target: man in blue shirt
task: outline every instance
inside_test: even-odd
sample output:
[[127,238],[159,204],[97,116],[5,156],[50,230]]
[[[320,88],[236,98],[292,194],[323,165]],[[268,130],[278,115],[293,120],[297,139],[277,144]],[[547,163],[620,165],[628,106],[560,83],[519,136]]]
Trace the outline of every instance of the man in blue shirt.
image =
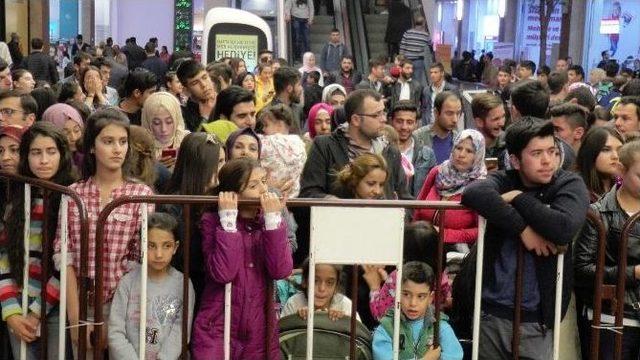
[[457,125],[463,114],[461,97],[456,93],[449,91],[443,91],[436,96],[434,102],[434,122],[420,128],[414,132],[415,139],[418,141],[420,146],[428,146],[432,148],[436,157],[437,164],[440,164],[449,158],[453,147],[453,141],[457,133]]

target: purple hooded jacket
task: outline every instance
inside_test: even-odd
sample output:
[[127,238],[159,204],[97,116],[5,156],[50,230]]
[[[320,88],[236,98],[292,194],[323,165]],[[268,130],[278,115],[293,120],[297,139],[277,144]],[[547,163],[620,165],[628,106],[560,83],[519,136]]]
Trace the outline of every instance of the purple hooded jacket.
[[265,230],[263,216],[255,220],[248,220],[237,217],[237,232],[227,232],[223,230],[217,213],[207,212],[202,217],[201,223],[202,239],[202,248],[205,261],[206,283],[202,296],[200,309],[193,324],[191,348],[193,359],[223,359],[224,309],[224,288],[226,283],[232,282],[231,335],[231,359],[280,359],[278,343],[277,322],[274,304],[269,306],[270,311],[269,316],[274,332],[271,338],[270,354],[266,357],[266,330],[265,307],[267,299],[272,302],[273,297],[267,294],[267,282],[288,277],[294,267],[287,237],[286,225],[283,220],[276,230]]

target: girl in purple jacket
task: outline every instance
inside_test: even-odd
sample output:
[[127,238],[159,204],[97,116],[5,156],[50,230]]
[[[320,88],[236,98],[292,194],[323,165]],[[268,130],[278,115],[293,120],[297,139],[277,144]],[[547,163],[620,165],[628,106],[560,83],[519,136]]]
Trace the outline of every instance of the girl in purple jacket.
[[[194,359],[223,359],[224,311],[224,291],[226,283],[232,282],[231,311],[231,359],[279,359],[278,337],[273,295],[267,292],[269,282],[289,276],[292,270],[292,259],[287,236],[286,225],[280,215],[285,202],[267,190],[267,175],[256,160],[240,157],[224,165],[219,174],[219,183],[212,193],[219,196],[218,206],[204,213],[201,220],[202,246],[205,261],[206,283],[201,301],[201,305],[193,326],[192,353]],[[238,199],[260,199],[261,206],[238,206]],[[273,333],[268,335],[270,351],[266,352],[267,330],[266,321],[271,321]]]

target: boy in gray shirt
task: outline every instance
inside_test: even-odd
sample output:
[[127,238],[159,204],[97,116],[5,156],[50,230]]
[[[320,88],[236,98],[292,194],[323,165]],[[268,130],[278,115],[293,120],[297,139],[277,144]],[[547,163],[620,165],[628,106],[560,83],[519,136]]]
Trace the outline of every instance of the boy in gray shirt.
[[[178,359],[181,353],[183,294],[183,274],[169,265],[178,247],[177,221],[170,214],[154,213],[148,218],[148,264],[146,336],[145,359]],[[139,338],[141,283],[141,267],[138,266],[120,280],[112,303],[108,329],[110,359],[139,359]],[[194,290],[190,282],[188,325],[190,330],[194,304]]]

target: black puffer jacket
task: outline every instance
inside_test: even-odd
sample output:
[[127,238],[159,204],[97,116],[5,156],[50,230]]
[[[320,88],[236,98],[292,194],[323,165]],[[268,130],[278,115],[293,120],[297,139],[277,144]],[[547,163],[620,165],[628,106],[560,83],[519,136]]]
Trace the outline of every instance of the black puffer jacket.
[[[336,173],[349,163],[348,150],[348,140],[344,134],[344,128],[339,128],[330,135],[317,136],[310,150],[302,173],[300,198],[323,198],[328,195],[337,195],[332,192]],[[388,180],[385,186],[385,194],[387,199],[392,199],[396,197],[400,199],[413,199],[408,190],[405,174],[401,164],[401,157],[398,150],[390,146],[386,146],[380,154],[385,158],[389,172]]]
[[[606,240],[604,279],[604,284],[617,284],[618,255],[622,229],[629,217],[625,211],[619,206],[616,196],[617,187],[614,187],[598,201],[591,205],[592,210],[599,214],[604,224],[607,233]],[[575,244],[575,263],[576,293],[588,306],[592,306],[594,288],[593,288],[596,268],[598,237],[595,227],[588,221],[583,228],[582,233]],[[634,267],[640,264],[640,224],[636,223],[630,234],[627,246],[627,259],[625,291],[625,317],[640,320],[640,311],[632,309],[632,304],[640,303],[640,281],[634,277]],[[603,308],[608,311],[607,307]]]

